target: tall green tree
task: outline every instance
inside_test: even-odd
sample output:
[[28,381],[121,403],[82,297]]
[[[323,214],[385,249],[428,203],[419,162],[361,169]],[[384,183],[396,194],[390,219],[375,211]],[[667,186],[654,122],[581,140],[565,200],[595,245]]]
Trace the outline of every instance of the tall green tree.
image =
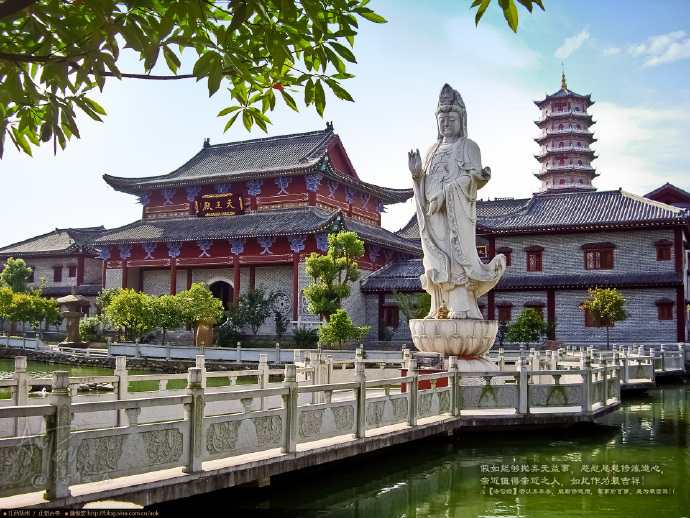
[[26,293],[28,290],[28,279],[33,271],[32,268],[28,267],[23,259],[16,259],[9,257],[0,274],[0,284],[7,286],[15,293]]
[[[52,140],[55,152],[73,136],[80,137],[76,121],[77,109],[98,122],[107,112],[93,100],[93,89],[104,89],[108,78],[144,80],[206,80],[210,97],[221,89],[230,104],[218,114],[228,117],[226,130],[240,117],[248,130],[255,124],[265,131],[270,121],[266,114],[274,109],[277,98],[296,111],[298,104],[290,93],[302,92],[305,106],[313,106],[321,116],[326,104],[326,88],[340,99],[353,100],[339,82],[352,77],[345,64],[357,62],[352,50],[361,18],[380,24],[386,21],[366,6],[368,0],[248,0],[214,1],[143,0],[6,0],[0,4],[0,137],[0,157],[7,137],[19,149],[30,155],[33,147]],[[122,71],[121,49],[129,49],[140,57],[140,69]],[[170,74],[160,75],[158,65],[168,67]],[[191,73],[180,73],[189,66]]]
[[267,293],[263,287],[260,287],[255,289],[251,289],[246,293],[240,296],[239,301],[239,309],[242,321],[249,326],[255,336],[262,324],[274,313],[273,308],[273,303],[276,297],[276,293]]
[[306,272],[313,280],[303,291],[305,297],[309,303],[308,310],[313,313],[329,319],[337,310],[341,309],[342,301],[351,294],[351,284],[360,278],[360,273],[356,260],[364,255],[364,244],[358,238],[356,233],[343,231],[328,235],[329,248],[326,256],[313,252],[306,260]]
[[10,287],[4,286],[0,286],[0,329],[4,334],[5,328],[5,322],[10,316],[14,293]]
[[588,290],[589,298],[580,305],[580,309],[590,313],[595,325],[599,327],[606,326],[607,348],[610,346],[610,327],[614,327],[614,323],[626,320],[630,315],[625,308],[625,298],[615,288],[607,289],[596,288]]
[[112,298],[106,310],[106,317],[114,326],[119,327],[123,326],[130,330],[132,340],[140,339],[143,333],[147,330],[153,329],[155,325],[151,300],[151,296],[144,293],[139,293],[132,289],[122,289],[119,293]]
[[177,329],[185,325],[186,321],[185,311],[180,298],[176,295],[163,295],[158,297],[151,297],[150,300],[152,315],[153,327],[161,329],[163,333],[162,338],[162,345],[165,345],[167,331]]
[[393,290],[392,293],[394,299],[399,309],[408,321],[415,319],[421,319],[429,314],[431,305],[431,297],[429,293],[403,293]]
[[505,333],[505,339],[511,342],[524,343],[528,348],[530,343],[536,343],[546,334],[547,328],[547,324],[544,320],[542,315],[533,308],[525,308],[515,322],[509,325]]
[[177,294],[185,316],[185,321],[196,327],[199,322],[215,320],[220,320],[223,315],[223,310],[222,301],[214,297],[207,287],[204,283],[194,283],[189,289]]

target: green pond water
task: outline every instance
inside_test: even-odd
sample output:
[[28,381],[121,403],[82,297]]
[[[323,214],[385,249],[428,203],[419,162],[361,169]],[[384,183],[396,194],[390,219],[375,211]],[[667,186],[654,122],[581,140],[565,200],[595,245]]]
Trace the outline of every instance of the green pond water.
[[[69,371],[69,377],[113,376],[113,370],[108,368],[61,364],[34,362],[29,361],[27,365],[27,372],[31,378],[52,378],[52,371]],[[155,381],[147,381],[129,382],[129,392],[137,392],[158,390],[159,384]],[[0,361],[0,379],[11,379],[14,371],[14,359],[2,359]],[[186,379],[168,380],[167,389],[180,389],[185,388],[187,383]],[[230,384],[228,378],[210,378],[206,381],[208,386],[226,386]],[[148,374],[160,374],[155,372],[131,368],[128,372],[130,376]],[[238,384],[256,383],[256,377],[250,376],[237,379]],[[0,399],[8,399],[10,395],[10,388],[0,388]],[[42,397],[40,392],[32,392],[29,397]],[[97,390],[89,393],[99,393]]]
[[175,510],[214,509],[222,516],[292,516],[385,518],[395,517],[690,517],[690,431],[688,424],[690,409],[690,385],[674,384],[633,396],[626,395],[621,409],[597,423],[564,430],[478,433],[434,438],[410,443],[381,452],[273,478],[270,486],[258,489],[233,488],[157,506],[164,517]]

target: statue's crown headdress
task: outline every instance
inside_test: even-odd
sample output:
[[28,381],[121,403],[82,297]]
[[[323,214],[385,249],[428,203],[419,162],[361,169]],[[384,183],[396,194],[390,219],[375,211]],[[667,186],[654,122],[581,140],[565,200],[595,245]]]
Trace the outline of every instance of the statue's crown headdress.
[[462,98],[458,92],[454,90],[449,84],[445,84],[442,89],[440,94],[439,99],[438,107],[455,107],[464,110],[465,106]]

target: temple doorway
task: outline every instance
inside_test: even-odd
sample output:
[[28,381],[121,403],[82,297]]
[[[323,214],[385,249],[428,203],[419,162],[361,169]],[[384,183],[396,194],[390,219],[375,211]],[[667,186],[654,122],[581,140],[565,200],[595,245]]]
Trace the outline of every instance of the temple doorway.
[[224,281],[217,281],[210,284],[209,288],[213,296],[221,300],[223,304],[224,309],[227,310],[233,302],[233,287],[228,282]]

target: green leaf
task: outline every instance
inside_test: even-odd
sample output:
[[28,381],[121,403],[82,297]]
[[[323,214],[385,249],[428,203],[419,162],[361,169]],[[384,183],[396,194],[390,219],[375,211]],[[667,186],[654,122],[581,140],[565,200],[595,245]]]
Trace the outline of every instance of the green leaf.
[[307,106],[311,105],[314,99],[314,84],[311,78],[307,81],[307,83],[304,89],[305,101],[305,105]]
[[163,53],[168,67],[172,72],[176,74],[178,69],[182,65],[177,55],[167,46],[163,46]]
[[[481,4],[476,14],[475,19],[475,25],[477,26],[480,20],[484,14],[489,5],[491,1],[492,0],[481,0],[481,1]],[[476,0],[472,6],[479,5],[477,2],[480,1],[480,0]]]
[[238,112],[229,120],[225,127],[224,132],[225,133],[234,123],[240,114],[240,112]]
[[326,104],[326,99],[324,90],[321,81],[317,79],[315,86],[315,106],[317,111],[322,118],[323,114]]
[[18,149],[21,149],[22,151],[30,156],[32,156],[31,148],[29,144],[26,140],[23,134],[18,131],[15,127],[11,127],[12,133],[11,137]]
[[253,120],[250,114],[247,110],[243,110],[242,113],[243,124],[248,131],[251,131],[251,128],[253,124]]
[[504,17],[513,31],[517,33],[518,21],[518,13],[517,8],[513,0],[498,0],[499,4],[503,10]]
[[354,102],[354,100],[348,92],[340,86],[337,82],[333,80],[327,79],[326,81],[329,86],[336,96],[341,99],[349,101]]
[[282,96],[285,103],[297,113],[298,109],[294,100],[291,95],[283,90],[279,90]]
[[219,89],[221,81],[223,77],[222,65],[220,59],[212,59],[210,68],[209,73],[208,80],[209,98]]
[[218,56],[216,52],[210,51],[202,54],[196,62],[193,68],[193,74],[197,79],[197,81],[204,77],[208,75],[212,66],[212,62],[214,58]]
[[356,59],[352,51],[343,45],[336,42],[329,42],[329,45],[339,53],[343,58],[352,63],[357,63]]
[[226,115],[235,111],[239,110],[241,108],[238,106],[233,106],[224,109],[219,112],[217,116],[220,117]]
[[371,10],[367,8],[359,8],[354,11],[364,18],[375,23],[387,23],[387,20],[381,16],[375,13]]

